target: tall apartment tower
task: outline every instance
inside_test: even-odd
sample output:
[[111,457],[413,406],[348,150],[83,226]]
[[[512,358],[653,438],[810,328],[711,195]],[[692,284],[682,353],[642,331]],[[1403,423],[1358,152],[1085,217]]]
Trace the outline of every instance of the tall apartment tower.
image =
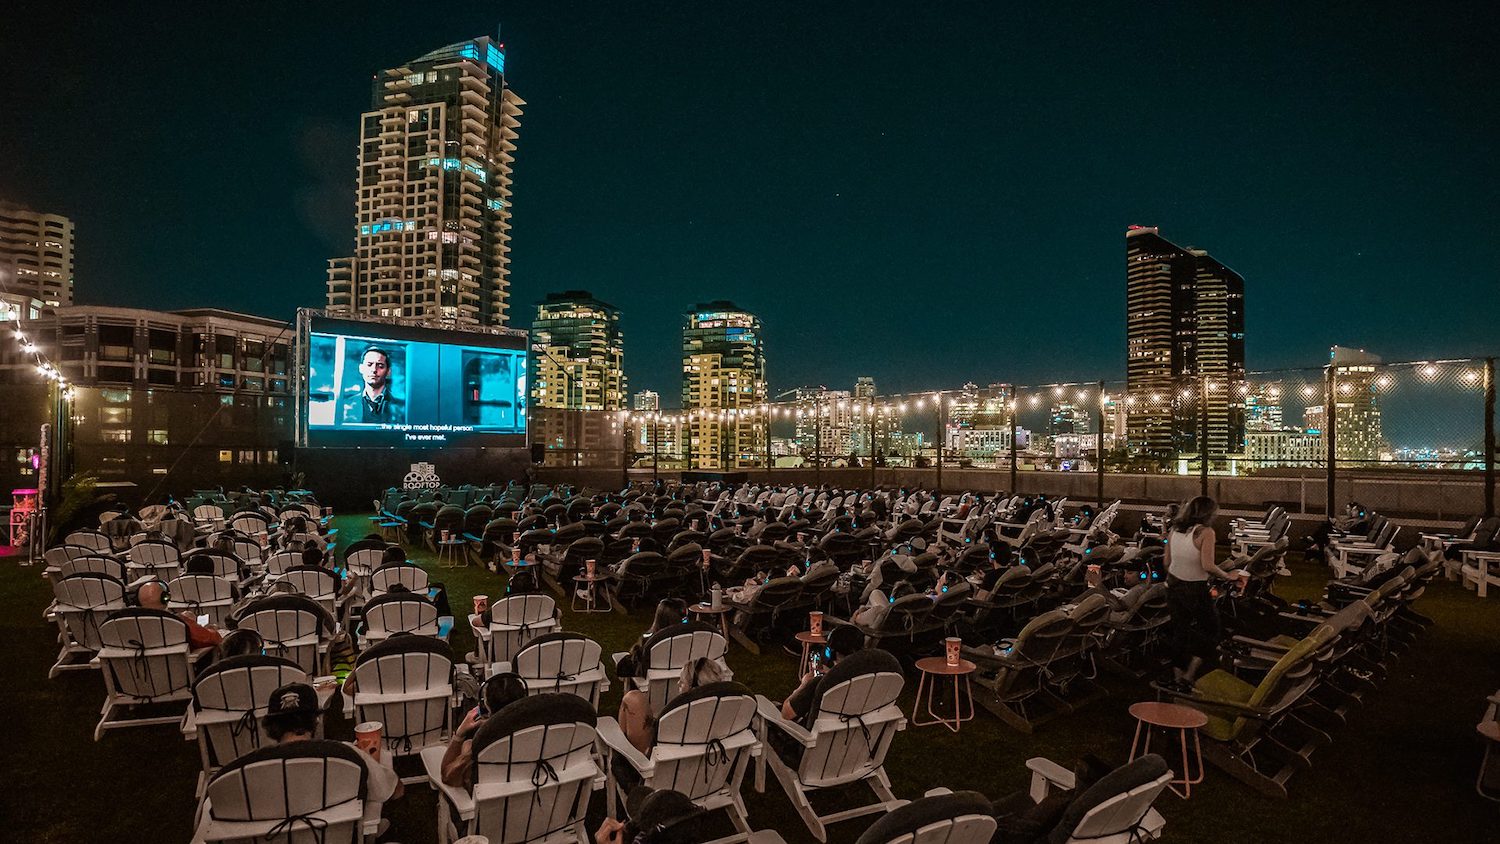
[[533,442],[547,443],[552,451],[548,458],[555,462],[559,457],[579,462],[604,460],[603,453],[621,449],[622,421],[614,411],[626,409],[627,395],[623,364],[623,339],[618,308],[594,298],[588,291],[577,290],[551,294],[537,304],[530,334],[531,364],[531,433]]
[[[1178,246],[1159,235],[1157,228],[1133,226],[1126,233],[1127,285],[1127,391],[1129,398],[1128,440],[1131,450],[1168,459],[1180,452],[1200,452],[1205,445],[1210,456],[1243,454],[1245,424],[1244,279],[1204,251]],[[1207,441],[1199,442],[1206,426]]]
[[593,297],[588,291],[575,290],[547,295],[537,306],[530,334],[532,357],[531,403],[534,408],[563,408],[579,410],[620,410],[626,408],[626,381],[623,369],[623,337],[618,309]]
[[73,305],[74,294],[73,222],[65,216],[32,211],[17,205],[0,202],[0,281],[4,286],[0,291],[0,322],[38,318],[42,309]]
[[360,135],[355,256],[328,261],[327,310],[341,314],[408,318],[467,326],[505,326],[507,322],[512,164],[523,101],[506,86],[504,45],[483,37],[448,45],[374,77],[371,109],[363,114]]
[[660,410],[660,396],[657,392],[648,390],[643,390],[635,393],[633,397],[633,402],[632,409],[636,411],[647,411],[654,412]]
[[765,415],[755,411],[767,398],[765,359],[760,319],[729,301],[716,301],[698,305],[684,315],[682,399],[684,408],[689,412],[690,469],[724,469],[753,466],[764,459],[767,431]]
[[1333,369],[1335,415],[1334,419],[1335,457],[1339,461],[1377,462],[1386,446],[1377,394],[1377,375],[1382,358],[1362,350],[1333,346],[1330,356],[1330,364]]

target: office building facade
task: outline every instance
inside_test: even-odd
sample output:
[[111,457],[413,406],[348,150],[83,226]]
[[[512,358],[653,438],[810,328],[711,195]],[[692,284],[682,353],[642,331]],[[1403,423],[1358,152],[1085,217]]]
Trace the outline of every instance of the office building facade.
[[[141,493],[154,489],[180,493],[195,486],[282,484],[294,432],[293,330],[286,322],[210,308],[165,312],[102,306],[72,306],[16,324],[46,359],[54,363],[72,388],[71,417],[72,469],[92,472],[103,482],[133,482]],[[37,444],[39,424],[47,419],[48,401],[31,357],[15,350],[14,344],[0,344],[0,379],[12,397],[11,413],[0,415],[0,439],[7,476]]]
[[748,467],[762,463],[769,433],[766,415],[760,407],[767,401],[766,362],[760,319],[730,302],[721,300],[698,305],[685,313],[682,340],[682,405],[689,415],[687,438],[690,446],[690,467],[696,469],[727,469]]
[[1156,228],[1132,226],[1126,233],[1127,332],[1127,391],[1129,398],[1128,436],[1131,450],[1165,459],[1183,452],[1206,452],[1216,461],[1243,453],[1245,425],[1244,279],[1203,250],[1181,247],[1162,237]]
[[71,306],[74,298],[73,222],[64,216],[33,211],[18,205],[0,202],[0,290],[0,322],[34,319],[40,316],[43,309]]
[[594,298],[588,291],[574,291],[550,294],[537,305],[530,333],[531,363],[531,399],[533,408],[562,408],[578,410],[620,410],[626,407],[626,380],[623,367],[623,336],[618,308]]
[[512,167],[523,101],[506,85],[504,47],[486,36],[446,46],[375,76],[371,109],[362,115],[358,161],[358,190],[354,256],[329,260],[326,309],[333,314],[391,317],[455,325],[503,326],[507,324]]

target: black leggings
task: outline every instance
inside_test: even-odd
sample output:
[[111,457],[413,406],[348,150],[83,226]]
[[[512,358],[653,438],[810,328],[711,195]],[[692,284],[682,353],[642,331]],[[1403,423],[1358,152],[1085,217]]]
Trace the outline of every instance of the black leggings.
[[1191,657],[1198,657],[1208,664],[1215,661],[1221,636],[1221,627],[1213,602],[1208,581],[1187,581],[1168,576],[1167,603],[1171,621],[1174,656],[1179,667],[1185,667]]

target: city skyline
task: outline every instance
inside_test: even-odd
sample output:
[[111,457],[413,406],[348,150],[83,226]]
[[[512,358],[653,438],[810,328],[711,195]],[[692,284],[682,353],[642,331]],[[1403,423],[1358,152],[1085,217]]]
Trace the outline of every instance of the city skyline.
[[[36,5],[14,17],[75,43],[126,38],[148,49],[79,55],[54,74],[34,43],[12,45],[18,76],[1,97],[25,119],[12,128],[0,172],[2,198],[77,221],[79,302],[169,309],[213,305],[289,319],[294,306],[320,303],[326,260],[347,253],[357,114],[369,104],[369,73],[502,24],[513,76],[531,104],[517,177],[512,314],[553,290],[585,286],[624,310],[631,384],[671,396],[676,323],[685,302],[730,297],[764,319],[775,385],[847,382],[856,372],[873,373],[891,392],[998,378],[1019,382],[1123,372],[1117,233],[1126,224],[1152,225],[1222,256],[1255,285],[1247,316],[1251,369],[1316,363],[1331,343],[1368,347],[1391,360],[1490,352],[1482,309],[1401,307],[1419,289],[1469,302],[1492,291],[1500,250],[1482,223],[1498,164],[1466,145],[1424,154],[1453,136],[1492,136],[1500,107],[1458,95],[1482,63],[1478,36],[1493,8],[1442,18],[1458,37],[1419,38],[1430,22],[1368,9],[1355,21],[1324,10],[1269,17],[1242,9],[1174,14],[1164,23],[1123,10],[1069,14],[933,10],[879,3],[861,17],[797,8],[797,25],[752,20],[608,9],[489,10],[434,19],[413,9],[377,17],[323,7],[289,24],[243,9],[216,23],[247,33],[230,44],[204,37],[207,23],[113,9],[68,16]],[[1009,320],[998,342],[988,321],[954,315],[1006,311],[1062,289],[1066,319]],[[623,103],[608,79],[630,43],[674,43],[627,65],[643,96]],[[1142,107],[1160,95],[1200,110],[1188,132]],[[735,128],[772,109],[788,116],[754,138]],[[103,148],[78,120],[86,114],[120,128]],[[1064,39],[1083,46],[1075,67],[1056,69],[1053,50]],[[1399,63],[1398,84],[1374,83],[1368,67],[1384,59]],[[161,55],[202,69],[193,75],[163,72]],[[905,102],[900,123],[889,120],[892,96]],[[900,62],[868,44],[899,44]]]

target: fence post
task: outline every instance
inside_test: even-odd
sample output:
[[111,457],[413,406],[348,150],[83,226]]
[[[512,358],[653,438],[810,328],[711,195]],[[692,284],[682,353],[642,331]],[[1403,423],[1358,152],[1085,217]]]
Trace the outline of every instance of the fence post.
[[774,414],[774,409],[768,401],[766,407],[764,428],[767,483],[771,483],[771,471],[773,467],[771,421]]
[[1209,424],[1208,401],[1208,388],[1209,380],[1207,376],[1200,373],[1199,377],[1200,397],[1199,443],[1200,461],[1200,496],[1209,496],[1209,486],[1208,482],[1209,470],[1208,438]]
[[872,396],[869,407],[869,450],[870,472],[870,489],[874,490],[876,486],[875,434],[876,430],[875,420],[876,410],[876,400]]
[[1012,497],[1016,495],[1018,486],[1017,445],[1017,416],[1016,409],[1017,391],[1013,388],[1011,397],[1009,418],[1010,438],[1009,448],[1010,470],[1010,486],[1009,493]]
[[622,420],[621,462],[622,474],[622,491],[628,490],[630,483],[629,471],[631,464],[631,458],[633,454],[630,420],[630,415],[628,411],[621,411],[620,416]]
[[1484,474],[1484,513],[1487,518],[1495,515],[1496,470],[1495,464],[1496,450],[1495,417],[1496,399],[1495,370],[1495,357],[1485,359],[1484,378],[1485,389],[1484,394],[1484,447],[1485,451]]
[[937,416],[936,478],[935,492],[940,494],[942,489],[942,473],[945,432],[946,428],[943,404],[943,395],[941,391],[936,394]]
[[659,412],[653,412],[650,422],[650,442],[652,453],[652,469],[653,491],[654,491],[659,480],[659,454],[658,450],[659,438]]
[[1105,382],[1102,380],[1098,382],[1099,393],[1096,411],[1096,448],[1095,452],[1096,460],[1097,487],[1096,494],[1097,506],[1101,511],[1104,507],[1104,494],[1105,474],[1103,442],[1105,387]]
[[1324,428],[1326,451],[1325,459],[1326,469],[1325,517],[1332,519],[1335,511],[1336,487],[1336,401],[1335,397],[1336,377],[1334,363],[1330,361],[1325,377]]
[[820,393],[814,393],[813,405],[814,409],[815,447],[814,452],[815,484],[821,488],[821,444],[822,418],[820,404]]

